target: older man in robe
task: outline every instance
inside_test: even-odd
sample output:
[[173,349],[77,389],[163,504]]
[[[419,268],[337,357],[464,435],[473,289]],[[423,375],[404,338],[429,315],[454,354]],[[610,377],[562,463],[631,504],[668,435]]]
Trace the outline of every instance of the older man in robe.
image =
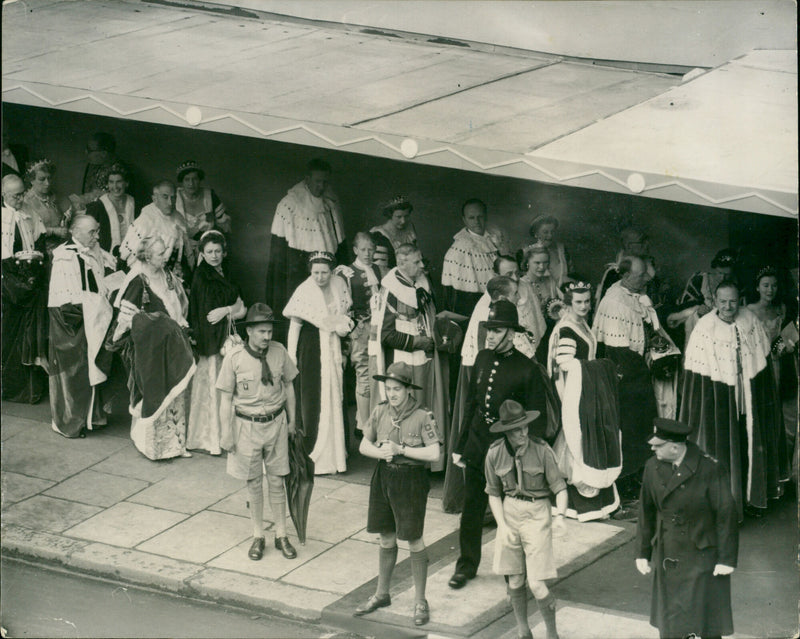
[[487,207],[480,199],[468,199],[462,207],[462,220],[464,227],[454,237],[453,243],[445,255],[442,273],[442,282],[445,309],[466,317],[471,315],[476,304],[485,290],[486,285],[493,275],[493,264],[498,255],[506,253],[506,239],[501,230],[487,226]]
[[45,392],[47,361],[47,285],[45,237],[46,229],[36,213],[23,211],[21,207],[25,187],[20,176],[8,173],[2,180],[2,400],[37,404]]
[[[330,186],[331,166],[321,159],[313,159],[308,163],[305,178],[290,189],[285,197],[279,202],[272,222],[269,259],[266,282],[266,298],[273,308],[284,308],[293,292],[308,276],[307,266],[309,254],[322,251],[334,254],[337,264],[346,264],[350,257],[347,246],[338,198]],[[280,334],[283,329],[279,327],[275,334]]]
[[[650,367],[657,344],[665,344],[674,350],[674,345],[664,331],[646,291],[647,284],[651,277],[647,263],[641,257],[624,257],[619,264],[620,280],[612,285],[599,303],[593,323],[593,331],[598,341],[597,358],[608,358],[615,363],[620,377],[619,390],[623,459],[623,466],[618,487],[623,498],[631,501],[638,495],[641,471],[650,454],[645,438],[655,417],[675,418],[675,379],[668,380],[654,379]],[[655,384],[659,399],[657,404]]]
[[745,511],[757,515],[763,513],[769,500],[780,497],[790,474],[780,403],[767,359],[770,351],[770,343],[758,318],[748,309],[739,305],[740,290],[733,280],[723,280],[714,291],[715,309],[700,317],[690,336],[685,355],[685,369],[680,420],[692,426],[689,439],[729,467],[731,487],[740,522]]
[[97,388],[108,378],[96,361],[108,354],[103,349],[104,340],[112,319],[112,307],[108,300],[110,293],[106,279],[115,266],[115,258],[99,247],[99,224],[92,216],[78,215],[73,218],[70,228],[71,239],[54,250],[49,293],[50,397],[53,430],[67,438],[83,437],[87,431],[106,423],[107,419]]
[[[383,375],[388,365],[396,361],[406,362],[411,368],[414,384],[421,387],[420,398],[423,407],[432,412],[437,424],[448,425],[448,394],[442,370],[442,362],[434,341],[434,326],[436,311],[429,282],[424,272],[423,260],[419,249],[409,243],[396,248],[397,267],[390,270],[381,282],[382,289],[378,308],[372,317],[374,331],[370,347],[371,374]],[[372,407],[386,398],[381,381],[371,391],[370,400]],[[443,450],[440,459],[431,466],[434,471],[444,469]]]

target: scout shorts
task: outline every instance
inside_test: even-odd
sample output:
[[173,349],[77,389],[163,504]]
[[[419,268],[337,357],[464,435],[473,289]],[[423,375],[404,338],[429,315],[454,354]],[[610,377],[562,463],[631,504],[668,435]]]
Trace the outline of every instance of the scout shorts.
[[283,411],[273,420],[265,424],[235,417],[238,423],[239,435],[235,451],[227,454],[227,474],[241,480],[248,480],[261,477],[265,469],[268,474],[282,476],[289,474],[288,437],[288,426],[285,412]]
[[421,465],[389,464],[381,460],[377,465],[371,480],[368,514],[367,531],[371,533],[395,533],[398,539],[410,541],[422,538],[429,486],[429,474],[427,468]]
[[557,577],[557,573],[552,544],[551,507],[549,499],[541,499],[531,502],[506,497],[503,502],[504,513],[507,525],[512,532],[512,543],[507,543],[498,536],[495,542],[493,569],[495,573],[503,575],[526,574],[528,581],[540,581]]

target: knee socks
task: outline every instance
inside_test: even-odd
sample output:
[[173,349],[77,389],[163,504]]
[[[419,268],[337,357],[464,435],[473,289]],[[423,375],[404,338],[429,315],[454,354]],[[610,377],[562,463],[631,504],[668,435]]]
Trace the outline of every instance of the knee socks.
[[398,549],[396,545],[389,548],[380,547],[379,554],[379,563],[378,582],[376,590],[376,595],[381,595],[388,594],[393,570],[396,563]]
[[507,592],[511,600],[512,607],[518,628],[519,638],[526,638],[531,637],[531,632],[528,623],[528,591],[524,583],[522,587],[516,588],[507,587]]
[[253,537],[264,537],[263,526],[263,490],[261,476],[256,480],[249,480],[247,483],[248,494],[249,500],[248,505],[251,519],[253,526]]
[[286,496],[284,487],[282,481],[280,485],[274,485],[270,482],[268,490],[270,504],[273,516],[275,537],[277,538],[286,536]]
[[428,558],[427,551],[424,547],[423,550],[410,553],[411,568],[415,589],[415,601],[419,603],[425,601],[427,575],[428,569]]
[[547,639],[559,639],[556,626],[556,602],[551,592],[544,599],[537,599],[538,604],[547,629],[546,636]]

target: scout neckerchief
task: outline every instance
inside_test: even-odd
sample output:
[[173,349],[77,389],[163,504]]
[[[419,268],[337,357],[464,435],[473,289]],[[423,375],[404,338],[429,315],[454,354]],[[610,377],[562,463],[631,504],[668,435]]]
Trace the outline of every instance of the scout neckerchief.
[[269,385],[273,384],[272,374],[267,362],[268,347],[261,353],[258,352],[251,348],[247,342],[244,345],[245,350],[253,357],[257,359],[261,362],[261,380],[264,385]]

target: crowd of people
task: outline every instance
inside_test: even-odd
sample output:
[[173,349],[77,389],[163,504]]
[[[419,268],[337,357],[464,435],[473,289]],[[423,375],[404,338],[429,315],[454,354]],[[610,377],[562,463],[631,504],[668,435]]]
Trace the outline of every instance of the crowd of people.
[[[707,272],[694,274],[678,299],[670,299],[660,281],[645,232],[632,226],[622,230],[620,251],[593,284],[576,274],[555,217],[542,214],[531,221],[529,241],[513,247],[502,230],[489,224],[487,203],[472,197],[461,206],[462,224],[444,258],[440,282],[432,282],[408,197],[394,196],[380,209],[385,223],[348,235],[327,162],[314,158],[303,177],[278,204],[272,223],[265,297],[247,307],[228,267],[229,238],[237,223],[214,190],[201,185],[206,173],[196,161],[181,162],[174,177],[154,183],[151,201],[136,214],[126,167],[115,155],[113,137],[96,133],[87,146],[88,161],[81,193],[60,199],[53,191],[54,164],[42,158],[23,171],[4,162],[2,224],[2,399],[35,403],[49,393],[54,432],[75,439],[107,423],[115,377],[126,383],[133,444],[150,460],[192,456],[193,449],[216,455],[228,450],[227,472],[247,482],[255,538],[248,556],[259,560],[264,553],[262,471],[266,473],[275,522],[275,544],[288,559],[297,555],[286,534],[284,478],[289,472],[289,441],[297,442],[318,475],[346,472],[350,454],[379,459],[372,479],[367,529],[380,535],[378,588],[356,615],[390,605],[389,586],[399,539],[408,540],[416,595],[414,622],[421,626],[430,618],[425,592],[427,558],[422,538],[430,470],[444,472],[444,509],[460,513],[460,556],[448,585],[457,590],[476,576],[481,557],[481,531],[488,507],[498,525],[495,569],[508,577],[508,590],[523,636],[528,636],[526,578],[547,623],[548,638],[556,638],[555,603],[543,580],[555,576],[550,525],[565,516],[581,521],[638,515],[642,526],[651,527],[665,502],[659,494],[661,463],[701,465],[718,492],[713,509],[733,504],[726,521],[762,513],[790,479],[796,424],[798,317],[778,265],[763,265],[754,283],[737,281],[736,250],[720,250]],[[649,571],[651,534],[642,538],[641,572]],[[675,580],[660,582],[668,618]],[[724,625],[688,628],[704,637],[727,632]],[[711,561],[711,570],[736,564],[728,548],[726,558]]]

